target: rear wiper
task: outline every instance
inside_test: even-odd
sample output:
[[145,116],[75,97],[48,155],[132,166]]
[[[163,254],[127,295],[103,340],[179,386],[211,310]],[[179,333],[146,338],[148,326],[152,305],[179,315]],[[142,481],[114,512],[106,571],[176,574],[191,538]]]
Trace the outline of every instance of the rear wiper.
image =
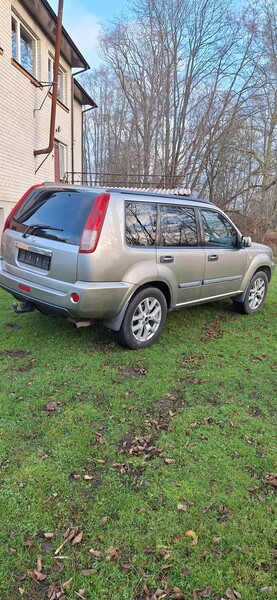
[[29,225],[25,231],[22,237],[25,238],[26,238],[30,230],[31,231],[34,233],[34,232],[39,229],[53,230],[58,231],[63,231],[63,229],[50,226],[50,225],[39,224],[35,224],[33,225]]

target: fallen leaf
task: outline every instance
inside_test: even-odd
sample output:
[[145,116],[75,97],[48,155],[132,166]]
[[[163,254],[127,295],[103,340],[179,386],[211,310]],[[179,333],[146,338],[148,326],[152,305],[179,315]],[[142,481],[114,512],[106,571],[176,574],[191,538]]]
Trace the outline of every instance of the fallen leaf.
[[66,543],[72,541],[75,537],[79,537],[77,536],[78,530],[79,528],[75,526],[75,527],[68,528],[64,535],[65,541],[55,550],[54,555],[57,555],[63,548]]
[[171,557],[172,553],[172,551],[169,551],[165,554],[164,559],[166,561]]
[[241,598],[241,597],[240,593],[235,590],[230,589],[232,588],[227,588],[225,593],[228,599],[229,600],[236,600]]
[[99,525],[102,526],[106,524],[108,520],[108,517],[107,516],[103,516],[99,521]]
[[103,445],[104,444],[106,440],[104,436],[101,436],[97,437],[97,442],[101,445]]
[[144,553],[147,554],[153,554],[155,552],[153,547],[152,546],[148,546],[144,549]]
[[166,464],[171,465],[169,464],[173,464],[175,463],[175,459],[170,458],[166,458],[165,461]]
[[46,579],[46,575],[39,571],[35,570],[33,572],[37,581],[44,581]]
[[37,558],[37,571],[40,572],[42,571],[42,562],[40,554]]
[[197,545],[198,541],[198,535],[192,530],[188,530],[185,532],[185,536],[192,537],[192,546]]
[[274,487],[277,487],[277,473],[271,473],[267,475],[266,475],[264,480],[266,484],[270,485]]
[[69,590],[71,586],[72,580],[73,582],[73,577],[71,577],[68,581],[62,584],[62,588],[66,590]]
[[48,534],[48,532],[44,532],[44,534],[43,534],[46,539],[53,539],[54,537],[54,533],[49,532]]
[[81,532],[75,537],[74,538],[71,543],[72,545],[72,546],[77,544],[81,542],[83,537],[83,532]]
[[121,568],[124,573],[128,572],[128,571],[132,570],[133,567],[130,564],[126,563],[122,563]]
[[91,576],[97,573],[97,570],[95,569],[85,569],[81,571],[81,574],[85,576]]
[[185,512],[187,511],[187,506],[183,504],[178,504],[177,506],[178,510]]
[[171,596],[172,600],[186,600],[186,596],[184,594],[181,590],[177,588],[173,588],[173,590]]
[[82,471],[78,470],[80,471],[75,471],[71,473],[69,477],[76,480],[81,478],[82,474]]
[[107,551],[106,561],[112,561],[110,560],[117,561],[119,558],[119,554],[118,549],[112,546],[108,548]]
[[101,552],[97,550],[95,550],[92,548],[90,549],[89,550],[90,554],[95,557],[99,557],[101,554]]
[[95,478],[92,476],[88,475],[84,475],[84,479],[87,480],[92,480]]
[[212,592],[212,588],[210,585],[203,590],[197,592],[198,596],[202,598],[202,597],[205,598],[210,597],[210,596]]
[[46,411],[50,411],[48,412],[54,411],[56,410],[58,405],[56,404],[58,403],[54,402],[50,401],[52,402],[48,402],[46,406]]
[[29,549],[33,547],[34,546],[34,542],[33,539],[29,539],[27,540],[22,544]]
[[42,502],[43,504],[48,502],[56,498],[59,495],[56,493],[54,493],[51,495]]

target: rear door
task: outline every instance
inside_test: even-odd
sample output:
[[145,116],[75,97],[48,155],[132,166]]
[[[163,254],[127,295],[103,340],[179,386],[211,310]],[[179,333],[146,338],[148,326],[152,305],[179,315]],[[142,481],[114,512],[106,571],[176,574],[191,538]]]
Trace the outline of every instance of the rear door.
[[76,281],[78,256],[80,239],[87,219],[97,195],[95,192],[73,189],[38,188],[20,205],[4,235],[3,246],[4,261],[3,268],[7,271],[37,283],[41,282],[45,285],[59,288],[58,282],[74,283]]
[[203,242],[205,254],[205,269],[203,285],[201,293],[201,298],[212,298],[226,294],[227,295],[239,291],[246,268],[246,264],[247,254],[245,249],[239,247],[238,233],[236,229],[230,221],[223,215],[219,211],[211,209],[203,209],[200,211],[201,217]]
[[162,204],[160,207],[160,242],[157,252],[157,260],[159,276],[170,281],[173,299],[173,304],[177,306],[198,300],[200,296],[201,288],[204,275],[205,259],[205,253],[203,249],[199,244],[200,240],[199,235],[194,207],[180,205]]

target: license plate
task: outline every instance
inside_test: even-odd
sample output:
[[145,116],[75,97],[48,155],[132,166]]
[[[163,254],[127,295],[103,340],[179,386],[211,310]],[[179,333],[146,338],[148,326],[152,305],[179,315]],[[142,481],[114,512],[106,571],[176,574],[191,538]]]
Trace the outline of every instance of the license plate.
[[50,268],[51,256],[44,255],[34,252],[27,250],[25,250],[20,248],[18,254],[18,261],[25,264],[39,268],[44,270],[49,271]]

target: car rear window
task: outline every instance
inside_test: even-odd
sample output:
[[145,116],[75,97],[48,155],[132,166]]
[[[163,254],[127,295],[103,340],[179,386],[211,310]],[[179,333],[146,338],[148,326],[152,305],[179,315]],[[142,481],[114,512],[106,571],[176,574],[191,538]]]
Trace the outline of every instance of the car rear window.
[[[25,232],[29,226],[31,235],[32,231],[30,226],[39,224],[47,226],[47,229],[35,229],[34,234],[39,237],[55,240],[70,244],[79,245],[85,224],[95,201],[97,197],[97,192],[78,190],[46,190],[37,190],[30,196],[23,203],[15,214],[10,228]],[[55,228],[52,231],[49,227]],[[63,231],[57,231],[58,228]]]

